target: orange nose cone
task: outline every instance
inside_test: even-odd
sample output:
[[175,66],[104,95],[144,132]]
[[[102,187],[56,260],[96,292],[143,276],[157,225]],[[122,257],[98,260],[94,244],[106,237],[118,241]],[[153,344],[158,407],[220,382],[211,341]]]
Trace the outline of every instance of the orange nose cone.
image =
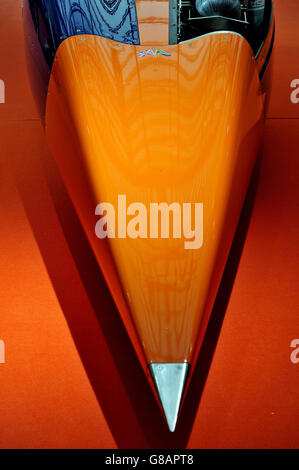
[[[150,47],[118,44],[108,39],[89,36],[68,38],[59,48],[52,72],[46,113],[47,137],[78,213],[131,337],[135,337],[147,363],[193,363],[203,337],[236,226],[260,141],[263,117],[263,100],[256,66],[249,44],[237,34],[223,33],[209,35],[175,46],[163,46],[163,50],[141,53]],[[99,239],[106,229],[110,238]]]

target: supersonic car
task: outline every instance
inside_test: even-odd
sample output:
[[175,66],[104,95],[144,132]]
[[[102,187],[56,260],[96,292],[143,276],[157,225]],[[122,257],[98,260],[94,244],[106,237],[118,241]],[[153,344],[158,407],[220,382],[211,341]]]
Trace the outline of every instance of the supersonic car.
[[170,431],[174,431],[183,397],[189,383],[203,339],[226,262],[262,137],[267,86],[266,73],[274,40],[273,3],[269,0],[24,0],[24,18],[28,63],[33,92],[43,121],[47,140],[72,201],[140,361],[167,420]]

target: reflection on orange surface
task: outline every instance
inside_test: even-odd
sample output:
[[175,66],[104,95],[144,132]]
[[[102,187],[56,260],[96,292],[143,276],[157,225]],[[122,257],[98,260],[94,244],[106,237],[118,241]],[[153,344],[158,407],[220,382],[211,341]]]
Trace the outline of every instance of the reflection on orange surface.
[[[277,30],[272,95],[265,132],[256,198],[246,241],[220,334],[215,336],[214,322],[193,377],[176,433],[169,433],[119,322],[114,308],[85,243],[52,158],[45,149],[43,135],[26,76],[20,0],[0,0],[0,78],[5,81],[7,95],[6,104],[0,105],[1,171],[0,200],[1,215],[0,246],[1,321],[0,336],[6,343],[6,363],[1,365],[1,448],[203,448],[272,448],[298,448],[299,392],[298,367],[289,360],[291,340],[298,337],[298,304],[299,221],[298,217],[299,181],[299,106],[290,101],[290,82],[298,77],[298,0],[276,1]],[[208,354],[215,339],[219,338],[214,354]],[[215,315],[219,324],[219,310]],[[230,282],[230,271],[225,280]],[[91,303],[90,290],[94,293]]]
[[153,45],[167,45],[169,42],[169,0],[136,0],[136,6],[139,30],[140,44],[144,45],[148,44]]
[[[136,334],[140,340],[147,362],[176,362],[191,361],[201,342],[220,280],[260,141],[263,115],[263,103],[257,71],[248,42],[235,34],[215,34],[176,46],[167,46],[171,56],[138,57],[136,53],[145,47],[119,44],[107,39],[95,37],[73,37],[63,42],[58,51],[50,82],[46,119],[47,137],[88,237],[135,346],[141,355]],[[94,228],[97,219],[94,214],[98,202],[110,202],[117,208],[119,194],[127,195],[127,204],[138,201],[148,206],[154,202],[204,203],[204,245],[199,250],[184,250],[184,240],[171,239],[112,239],[107,242],[96,239]]]

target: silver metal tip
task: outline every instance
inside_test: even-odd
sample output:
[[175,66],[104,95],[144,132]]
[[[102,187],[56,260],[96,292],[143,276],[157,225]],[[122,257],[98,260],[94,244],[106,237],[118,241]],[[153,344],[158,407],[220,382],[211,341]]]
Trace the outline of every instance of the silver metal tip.
[[189,363],[153,363],[149,365],[150,371],[160,400],[170,431],[174,432],[176,425],[185,386],[189,370]]

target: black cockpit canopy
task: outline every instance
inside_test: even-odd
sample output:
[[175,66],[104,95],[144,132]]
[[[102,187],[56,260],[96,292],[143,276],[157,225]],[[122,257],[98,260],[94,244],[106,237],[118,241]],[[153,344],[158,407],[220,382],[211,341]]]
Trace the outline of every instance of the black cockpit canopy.
[[211,16],[220,16],[238,19],[242,18],[241,17],[241,2],[238,0],[196,0],[195,5],[197,10],[200,15],[204,17]]
[[169,35],[171,44],[175,44],[198,37],[202,35],[220,31],[225,31],[234,32],[240,34],[246,38],[250,44],[255,54],[267,36],[272,21],[273,11],[272,0],[169,0],[173,7],[169,9],[171,13]]

